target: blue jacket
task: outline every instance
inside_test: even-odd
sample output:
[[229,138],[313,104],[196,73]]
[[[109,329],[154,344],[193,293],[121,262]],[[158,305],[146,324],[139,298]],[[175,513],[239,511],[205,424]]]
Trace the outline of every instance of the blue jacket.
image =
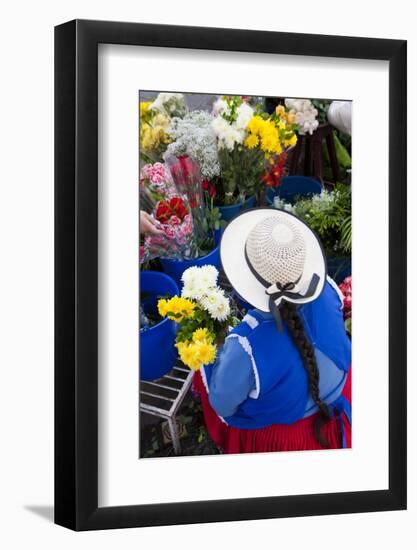
[[[272,315],[251,309],[242,321],[228,336],[216,363],[202,368],[202,377],[208,391],[210,403],[220,417],[229,425],[246,429],[262,428],[274,424],[291,424],[318,411],[310,395],[308,376],[297,348],[294,344],[284,323],[281,334],[277,329],[276,323]],[[351,361],[351,344],[344,327],[341,298],[335,287],[335,283],[330,280],[317,300],[299,307],[298,311],[302,319],[307,334],[314,347],[320,375],[320,397],[327,403],[334,403],[340,396],[344,386]]]

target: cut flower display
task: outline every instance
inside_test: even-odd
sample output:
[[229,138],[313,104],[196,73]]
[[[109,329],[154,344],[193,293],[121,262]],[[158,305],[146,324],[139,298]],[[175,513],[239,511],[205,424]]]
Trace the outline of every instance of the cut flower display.
[[213,363],[216,357],[218,346],[222,344],[227,333],[228,327],[232,319],[230,303],[224,292],[217,284],[218,272],[214,266],[208,265],[201,267],[191,267],[184,272],[182,277],[183,287],[181,296],[175,296],[169,300],[160,299],[158,303],[158,310],[160,315],[175,321],[179,325],[176,338],[176,347],[183,363],[193,370],[199,370],[203,365]]
[[141,263],[157,257],[164,258],[192,258],[199,254],[194,234],[194,228],[191,210],[187,197],[180,192],[173,181],[170,173],[162,163],[146,164],[141,171],[140,186],[140,192],[141,208],[147,210],[158,223],[162,233],[157,235],[149,234],[145,236],[140,252],[140,259]]
[[287,98],[285,101],[285,105],[289,110],[289,114],[293,116],[294,120],[297,125],[299,134],[302,135],[308,134],[312,135],[319,125],[317,118],[318,114],[318,110],[314,106],[310,99],[291,99]]
[[[272,172],[282,171],[279,158],[286,150],[297,143],[295,117],[288,114],[284,106],[280,105],[272,115],[263,112],[259,105],[254,108],[241,96],[227,96],[216,101],[213,108],[214,117],[212,127],[217,137],[218,143],[218,152],[221,170],[221,180],[223,187],[225,204],[231,204],[242,201],[258,192],[265,182],[263,178]],[[280,183],[276,176],[274,180],[275,186]],[[271,177],[266,181],[271,185]]]

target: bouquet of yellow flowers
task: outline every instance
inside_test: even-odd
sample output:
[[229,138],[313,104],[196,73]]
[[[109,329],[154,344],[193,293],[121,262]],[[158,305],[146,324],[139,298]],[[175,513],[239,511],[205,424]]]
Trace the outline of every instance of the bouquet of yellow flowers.
[[168,131],[170,126],[172,117],[181,117],[185,115],[187,110],[182,94],[166,93],[159,93],[154,102],[146,101],[140,101],[140,157],[145,163],[161,161],[163,154],[166,150],[168,145],[171,141]]
[[181,296],[175,296],[170,299],[159,299],[158,304],[158,311],[160,315],[175,321],[179,325],[176,337],[176,347],[183,363],[193,370],[198,370],[204,365],[214,363],[217,353],[218,346],[224,342],[228,329],[233,319],[229,300],[225,295],[223,290],[217,285],[218,271],[212,264],[200,267],[191,267],[184,272],[182,277],[183,285]]
[[171,140],[167,132],[170,122],[169,117],[163,113],[159,113],[151,108],[152,102],[140,102],[140,158],[146,162],[155,162],[161,160],[162,156]]
[[245,98],[238,96],[225,96],[216,101],[213,107],[214,118],[211,126],[217,138],[218,148],[218,155],[221,168],[221,180],[223,188],[225,204],[232,204],[258,192],[262,186],[262,176],[270,166],[277,164],[280,155],[297,142],[295,115],[286,111],[285,106],[279,105],[272,115],[262,111],[259,105],[252,107]]
[[244,144],[248,149],[258,148],[262,151],[266,159],[270,159],[274,155],[279,155],[288,148],[295,145],[297,142],[295,115],[287,112],[284,106],[278,105],[275,111],[272,115],[266,117],[264,113],[255,114],[249,121],[246,128],[247,134]]

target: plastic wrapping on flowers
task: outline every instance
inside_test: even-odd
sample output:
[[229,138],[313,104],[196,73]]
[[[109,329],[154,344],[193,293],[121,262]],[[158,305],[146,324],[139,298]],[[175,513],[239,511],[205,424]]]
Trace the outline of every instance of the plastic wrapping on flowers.
[[179,191],[165,165],[161,163],[144,165],[141,172],[140,185],[140,194],[141,208],[152,214],[162,232],[161,234],[147,234],[141,247],[140,256],[142,262],[158,257],[177,258],[192,258],[199,254],[193,229],[194,225],[188,198]]

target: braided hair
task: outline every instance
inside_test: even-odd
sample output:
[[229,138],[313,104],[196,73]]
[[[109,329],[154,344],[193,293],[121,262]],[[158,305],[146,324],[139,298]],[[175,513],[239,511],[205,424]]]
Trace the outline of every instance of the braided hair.
[[279,311],[284,321],[292,339],[300,354],[305,369],[309,378],[309,387],[312,398],[318,407],[321,414],[316,421],[314,427],[316,437],[322,447],[329,448],[329,444],[321,433],[321,428],[324,422],[330,418],[330,413],[328,405],[321,400],[319,392],[319,372],[313,347],[309,339],[306,334],[302,320],[298,312],[295,304],[285,301],[280,307]]

